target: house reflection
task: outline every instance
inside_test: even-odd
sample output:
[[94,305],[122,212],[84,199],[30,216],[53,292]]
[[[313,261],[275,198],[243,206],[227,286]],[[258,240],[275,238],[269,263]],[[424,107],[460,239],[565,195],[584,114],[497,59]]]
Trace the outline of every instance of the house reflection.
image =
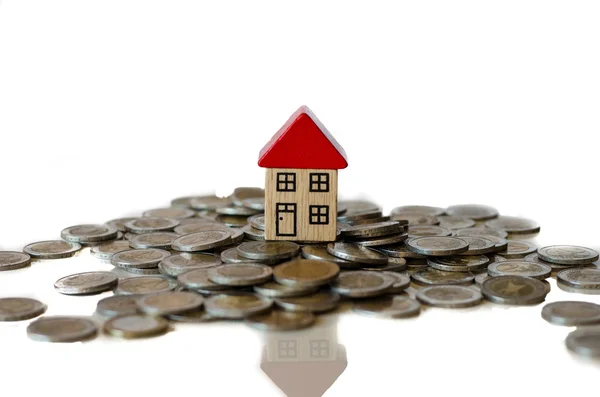
[[263,349],[260,366],[263,371],[287,397],[321,397],[344,371],[347,365],[346,351],[343,345],[338,344],[337,337],[337,315],[319,316],[317,323],[312,327],[304,330],[283,332],[272,332],[263,334],[266,344]]

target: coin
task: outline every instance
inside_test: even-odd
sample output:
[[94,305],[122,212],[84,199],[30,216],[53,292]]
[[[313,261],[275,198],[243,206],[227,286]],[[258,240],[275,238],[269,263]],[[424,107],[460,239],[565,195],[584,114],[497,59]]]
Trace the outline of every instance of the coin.
[[50,241],[43,241],[30,244],[24,247],[23,251],[35,259],[55,259],[71,257],[82,248],[80,244],[76,243],[58,240],[54,240]]
[[254,328],[265,331],[284,331],[302,329],[311,326],[315,321],[315,316],[310,312],[293,312],[277,310],[266,313],[261,313],[250,316],[246,318],[246,324]]
[[133,220],[138,219],[135,217],[123,217],[125,218],[120,218],[111,220],[105,223],[105,224],[110,226],[114,228],[123,233],[127,231],[125,227],[125,223]]
[[431,268],[427,268],[425,269],[419,270],[411,276],[414,281],[422,285],[472,285],[474,277],[472,274],[464,272],[450,272],[442,271]]
[[255,210],[264,211],[265,207],[265,201],[264,197],[249,197],[251,198],[246,198],[241,201],[241,205],[244,207],[249,208]]
[[393,221],[384,222],[372,223],[360,225],[353,226],[345,230],[341,233],[343,237],[362,238],[371,238],[385,236],[402,232],[399,222]]
[[206,231],[185,235],[178,238],[173,241],[172,248],[179,251],[190,252],[195,252],[207,250],[221,246],[227,245],[231,243],[231,235],[228,231],[216,230],[211,231]]
[[80,243],[88,243],[109,240],[113,239],[117,237],[118,231],[115,227],[108,225],[101,225],[85,224],[83,225],[77,225],[66,228],[61,231],[61,238],[69,242]]
[[537,247],[534,245],[525,241],[509,240],[507,247],[506,252],[501,252],[500,255],[507,259],[516,259],[523,258],[528,255],[537,251]]
[[372,299],[356,301],[353,307],[353,311],[360,314],[377,317],[403,318],[415,316],[420,313],[421,306],[419,302],[410,298],[402,296],[384,296]]
[[0,251],[0,271],[4,271],[13,270],[24,268],[30,266],[31,262],[31,258],[29,255],[22,252],[10,251]]
[[584,247],[564,245],[557,245],[553,246],[549,246],[538,249],[538,255],[543,261],[566,265],[582,265],[592,263],[599,259],[599,254],[594,250]]
[[426,256],[419,254],[408,249],[405,243],[399,243],[401,244],[396,244],[388,246],[380,246],[376,248],[377,252],[381,252],[390,257],[407,258],[414,258],[418,259],[422,258],[426,258]]
[[104,326],[104,332],[112,336],[128,339],[147,337],[161,335],[167,332],[169,328],[168,322],[159,317],[155,317],[138,314],[129,314],[127,315],[119,316],[109,319]]
[[338,305],[340,301],[340,297],[338,294],[331,291],[320,291],[310,295],[306,295],[295,297],[276,298],[274,303],[278,306],[287,311],[307,311],[315,313],[319,313],[329,311],[335,309]]
[[163,292],[146,295],[137,299],[137,304],[144,313],[151,315],[161,316],[169,314],[174,314],[197,309],[201,307],[205,299],[200,295],[192,292],[180,291],[166,291],[168,292]]
[[190,208],[190,201],[193,197],[194,198],[199,196],[184,196],[182,197],[178,197],[172,200],[171,201],[171,206],[176,207]]
[[131,248],[138,248],[140,249],[149,248],[170,249],[172,242],[180,236],[175,233],[171,232],[155,232],[138,235],[133,235],[129,241]]
[[271,299],[263,296],[251,294],[230,295],[220,294],[209,297],[205,303],[205,308],[206,312],[213,316],[220,318],[233,319],[239,319],[270,310],[273,303]]
[[230,197],[218,197],[214,195],[208,195],[206,196],[198,196],[190,198],[189,204],[192,209],[199,210],[214,210],[218,208],[231,205],[232,201]]
[[254,241],[242,243],[237,249],[240,255],[251,259],[260,260],[281,260],[289,258],[297,254],[300,250],[300,246],[296,243],[284,241],[275,241],[269,242]]
[[543,307],[541,314],[542,318],[548,322],[556,325],[575,326],[591,325],[600,323],[600,305],[594,303],[577,301],[560,301],[547,304]]
[[485,226],[494,229],[498,229],[503,230],[510,234],[534,234],[540,232],[540,227],[537,223],[533,221],[528,219],[508,216],[499,216],[499,217],[485,222]]
[[[483,235],[479,236],[471,236],[474,237],[483,237],[493,242],[494,246],[493,250],[490,250],[490,252],[499,252],[506,251],[508,246],[508,242],[509,241],[504,238],[499,237],[491,235]],[[460,238],[468,237],[470,236],[460,236]]]
[[161,261],[170,256],[169,252],[164,250],[152,248],[146,249],[133,249],[116,253],[111,258],[111,264],[118,267],[127,268],[136,268],[141,269],[156,268]]
[[406,270],[407,266],[407,260],[403,258],[388,258],[389,260],[387,265],[383,266],[372,267],[368,267],[368,265],[361,265],[358,269],[373,271],[399,272]]
[[481,291],[484,297],[489,300],[496,303],[514,305],[522,305],[537,304],[545,300],[548,291],[545,285],[542,281],[528,277],[516,276],[497,276],[485,280],[481,286]]
[[264,198],[265,194],[265,189],[258,187],[238,187],[232,192],[231,199],[234,205],[239,206],[243,206],[243,200],[251,198]]
[[265,215],[263,214],[258,214],[260,215],[255,215],[248,218],[248,222],[253,228],[265,231]]
[[221,261],[225,263],[250,263],[257,262],[257,260],[247,258],[240,255],[236,247],[232,247],[225,250],[220,254]]
[[[378,216],[377,217],[363,218],[357,219],[353,219],[347,220],[344,224],[346,225],[340,231],[346,230],[356,226],[371,224],[391,221],[391,216]],[[400,221],[402,222],[407,224],[407,221]],[[404,226],[402,223],[400,226]]]
[[461,255],[477,255],[489,253],[497,251],[495,243],[486,237],[478,236],[464,236],[459,239],[466,241],[468,245],[468,250],[462,253]]
[[224,215],[237,216],[242,216],[246,217],[260,213],[260,211],[245,207],[241,206],[228,206],[224,207],[220,207],[215,210],[218,214]]
[[416,295],[417,300],[430,306],[446,308],[462,308],[474,306],[480,303],[483,298],[481,293],[475,289],[463,286],[451,285],[442,285],[438,286],[427,287],[418,291]]
[[162,260],[159,265],[159,268],[162,273],[172,277],[175,277],[188,271],[197,269],[214,267],[220,265],[222,262],[219,256],[208,253],[182,253],[180,254],[172,255]]
[[354,298],[361,298],[372,297],[384,294],[392,287],[396,279],[383,272],[357,271],[348,271],[340,274],[332,283],[331,289],[339,295]]
[[126,222],[125,225],[126,230],[138,234],[166,231],[173,231],[174,228],[179,225],[179,221],[175,219],[165,218],[157,218],[145,217],[143,218],[137,218],[133,220]]
[[202,289],[203,290],[223,290],[227,288],[227,287],[216,283],[210,280],[209,275],[209,268],[200,268],[198,269],[192,270],[181,274],[177,277],[177,281],[182,285],[189,289],[196,290]]
[[174,232],[181,235],[191,234],[206,231],[221,230],[228,231],[232,229],[223,224],[213,221],[211,222],[195,223],[191,223],[180,225],[174,228]]
[[454,205],[447,208],[445,212],[449,215],[454,216],[462,217],[472,219],[476,221],[482,221],[491,219],[496,218],[499,214],[498,210],[492,207],[484,205],[474,204],[462,204],[460,205]]
[[241,228],[244,233],[244,235],[248,240],[263,241],[265,240],[265,233],[263,230],[255,229],[249,225],[242,228]]
[[346,200],[344,201],[338,201],[338,207],[346,208],[346,212],[338,216],[338,220],[342,222],[350,222],[363,219],[376,218],[382,216],[381,208],[377,205],[373,203],[367,201],[359,200]]
[[439,216],[445,214],[445,209],[437,207],[426,206],[414,205],[408,205],[396,207],[391,211],[392,215],[401,214],[415,214],[435,216]]
[[101,259],[106,260],[110,260],[115,253],[123,251],[130,250],[129,241],[125,240],[117,240],[93,246],[90,251],[92,256]]
[[585,357],[594,357],[592,358],[600,357],[600,327],[585,327],[587,328],[578,329],[570,333],[567,337],[565,342],[568,349],[578,355]]
[[490,261],[488,257],[484,255],[462,256],[437,257],[429,258],[427,260],[430,267],[441,271],[460,272],[468,272],[481,269],[485,269],[488,265]]
[[406,240],[408,236],[405,232],[401,234],[397,234],[389,236],[380,237],[367,239],[360,239],[352,240],[353,243],[366,247],[374,247],[391,245],[396,244],[402,242]]
[[87,272],[70,275],[57,280],[54,284],[55,289],[62,294],[69,295],[84,295],[101,293],[112,289],[118,284],[118,280],[117,276],[110,272]]
[[481,273],[476,275],[474,279],[476,284],[479,286],[481,286],[485,280],[489,279],[490,277],[487,273]]
[[155,276],[150,276],[132,277],[120,280],[115,292],[116,295],[140,295],[157,293],[174,290],[177,286],[177,282],[166,277],[157,275]]
[[557,282],[565,284],[573,288],[584,289],[600,289],[600,269],[590,268],[575,268],[571,269],[566,269],[557,273]]
[[181,322],[188,323],[203,323],[216,320],[216,318],[212,316],[203,310],[195,310],[189,311],[183,313],[173,314],[167,315],[166,318],[171,321]]
[[575,267],[594,267],[594,265],[593,264],[585,265],[562,265],[544,261],[540,259],[537,253],[533,253],[528,255],[522,260],[546,265],[551,267],[553,272],[557,272],[562,270],[569,269]]
[[502,230],[494,229],[486,227],[482,228],[483,227],[471,227],[473,228],[459,229],[455,231],[456,236],[484,236],[482,237],[490,236],[494,236],[506,239],[508,235],[507,231]]
[[493,263],[488,266],[488,274],[491,276],[510,276],[508,275],[527,277],[543,280],[550,276],[552,270],[550,266],[521,260],[510,260],[502,262],[497,262]]
[[406,290],[410,285],[411,280],[409,275],[391,271],[387,271],[382,273],[386,274],[385,275],[394,279],[393,283],[391,288],[386,291],[387,294],[397,294],[402,292]]
[[189,209],[181,207],[168,207],[166,208],[159,208],[146,211],[142,214],[143,217],[160,218],[182,219],[194,217],[196,212]]
[[311,245],[309,246],[303,246],[301,250],[302,256],[303,258],[310,259],[327,261],[335,263],[341,268],[346,268],[350,269],[355,268],[359,268],[361,264],[354,262],[339,258],[330,254],[327,250],[327,247],[322,245]]
[[437,226],[418,225],[414,226],[408,226],[408,234],[409,238],[431,236],[451,236],[453,232],[448,229]]
[[331,254],[339,258],[351,261],[374,265],[378,265],[382,266],[387,264],[388,260],[385,255],[375,250],[355,244],[349,243],[337,242],[327,244],[327,251]]
[[27,334],[29,338],[36,341],[51,342],[75,342],[87,340],[96,336],[98,331],[96,325],[90,319],[79,317],[47,316],[36,320],[29,324],[27,328]]
[[401,221],[408,221],[408,226],[425,225],[439,225],[440,221],[436,216],[418,214],[403,213],[401,214],[393,215],[390,220]]
[[210,269],[208,273],[210,280],[218,284],[228,286],[245,286],[261,284],[271,279],[273,272],[270,266],[258,263],[242,263],[240,264],[225,264]]
[[299,259],[284,263],[275,267],[273,271],[273,276],[276,282],[286,285],[294,286],[298,285],[307,286],[317,286],[326,284],[337,277],[340,271],[339,266],[334,263],[320,260],[302,259]]
[[235,228],[240,228],[246,226],[247,226],[247,216],[225,215],[221,214],[215,217],[215,221],[221,222],[226,225]]
[[112,270],[117,271],[123,271],[123,272],[128,274],[145,275],[157,275],[161,274],[159,268],[133,268],[129,267],[131,268],[116,268]]
[[438,216],[439,226],[451,230],[456,230],[460,229],[469,228],[475,226],[475,221],[471,219],[462,217],[448,215]]
[[46,311],[47,307],[45,304],[34,299],[17,297],[10,297],[8,298],[0,298],[0,322],[28,320],[42,315]]
[[260,285],[255,285],[253,288],[255,292],[263,296],[274,298],[279,298],[299,296],[311,294],[315,293],[318,289],[318,286],[292,285],[285,285],[281,284],[271,281],[270,281]]
[[420,254],[428,256],[446,256],[455,255],[468,251],[469,245],[465,240],[455,237],[433,236],[431,237],[419,237],[408,240],[406,243],[409,249]]
[[97,304],[96,313],[106,317],[111,317],[123,315],[135,314],[139,312],[139,308],[136,301],[139,295],[114,295],[100,300]]

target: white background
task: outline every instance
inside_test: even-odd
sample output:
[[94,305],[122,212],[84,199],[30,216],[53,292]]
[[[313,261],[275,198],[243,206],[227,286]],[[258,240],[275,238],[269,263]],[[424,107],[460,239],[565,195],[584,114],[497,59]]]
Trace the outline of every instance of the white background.
[[[595,1],[338,1],[119,1],[3,0],[0,4],[0,249],[17,249],[34,240],[56,238],[62,228],[78,223],[99,222],[164,205],[175,196],[215,191],[225,194],[237,186],[262,185],[264,171],[256,166],[258,151],[294,110],[303,103],[311,107],[348,153],[350,167],[340,172],[340,196],[372,198],[386,209],[405,204],[448,205],[467,201],[494,205],[504,214],[529,216],[542,224],[539,244],[572,243],[598,248],[597,140],[600,124],[600,4]],[[348,351],[349,366],[327,396],[447,393],[466,396],[505,394],[587,392],[596,384],[598,366],[570,356],[562,343],[569,330],[548,325],[539,318],[539,308],[495,308],[462,312],[429,310],[413,322],[383,322],[347,315],[339,323],[340,339]],[[23,323],[0,327],[2,387],[4,391],[69,393],[159,395],[178,393],[205,395],[280,395],[258,368],[260,336],[240,325],[184,329],[157,340],[126,343],[98,341],[81,346],[51,346],[27,341]],[[51,286],[56,277],[81,269],[103,268],[85,254],[75,260],[35,265],[32,269],[0,275],[0,295],[35,295],[50,304],[49,314],[85,314],[93,311],[97,298],[57,297]],[[547,300],[587,298],[554,290]]]

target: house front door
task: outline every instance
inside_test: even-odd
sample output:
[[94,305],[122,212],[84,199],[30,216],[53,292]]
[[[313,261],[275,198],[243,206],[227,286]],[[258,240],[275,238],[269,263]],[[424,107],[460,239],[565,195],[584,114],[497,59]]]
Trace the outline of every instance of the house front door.
[[297,207],[296,203],[276,203],[276,236],[296,236],[297,232]]

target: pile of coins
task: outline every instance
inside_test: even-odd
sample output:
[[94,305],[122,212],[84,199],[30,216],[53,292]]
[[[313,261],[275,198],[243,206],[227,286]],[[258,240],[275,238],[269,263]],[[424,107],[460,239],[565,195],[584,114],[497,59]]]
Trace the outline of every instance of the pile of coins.
[[[419,316],[422,305],[445,308],[472,307],[485,301],[506,305],[533,305],[543,302],[551,287],[545,279],[556,273],[558,287],[569,292],[593,293],[600,290],[600,269],[595,265],[599,254],[590,248],[574,246],[553,246],[538,248],[528,240],[539,233],[541,227],[531,220],[501,215],[489,206],[469,204],[441,208],[425,206],[403,206],[394,208],[388,216],[376,204],[364,201],[339,201],[338,206],[337,240],[331,243],[268,241],[264,239],[264,191],[259,188],[237,188],[230,197],[202,196],[176,198],[169,207],[144,211],[140,217],[115,219],[104,224],[71,226],[61,232],[61,239],[37,242],[25,246],[22,252],[0,252],[0,271],[16,270],[30,265],[32,260],[48,260],[73,256],[88,246],[91,255],[114,266],[115,272],[99,271],[67,275],[53,284],[57,292],[69,295],[89,295],[112,291],[113,295],[99,300],[95,313],[104,319],[102,325],[92,318],[46,316],[31,322],[27,330],[30,339],[57,342],[91,340],[101,328],[106,334],[125,339],[159,335],[168,331],[170,322],[202,323],[221,319],[240,320],[257,329],[282,331],[312,326],[318,315],[335,310],[343,302],[352,302],[354,312],[374,316],[399,318]],[[600,323],[600,305],[586,302],[554,302],[542,308],[542,317],[552,324],[580,326]],[[43,303],[28,298],[0,298],[0,321],[20,321],[42,316],[47,308]],[[592,356],[600,356],[600,330],[587,328],[570,333],[565,344],[575,353]]]

